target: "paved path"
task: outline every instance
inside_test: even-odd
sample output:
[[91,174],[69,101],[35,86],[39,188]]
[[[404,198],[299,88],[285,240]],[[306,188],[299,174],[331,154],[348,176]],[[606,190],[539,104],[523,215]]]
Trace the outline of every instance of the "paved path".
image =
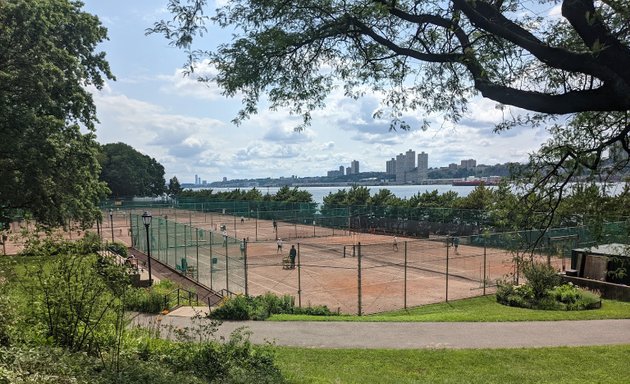
[[[589,321],[513,322],[473,323],[412,323],[332,322],[272,322],[268,321],[256,322],[224,322],[215,336],[227,336],[234,330],[240,327],[247,327],[252,333],[250,340],[255,343],[273,342],[277,345],[322,348],[371,348],[406,349],[429,348],[509,348],[630,344],[630,320],[597,320]],[[163,316],[161,324],[171,324],[177,327],[191,326],[191,317],[175,315]],[[146,324],[156,316],[138,315],[136,322]]]

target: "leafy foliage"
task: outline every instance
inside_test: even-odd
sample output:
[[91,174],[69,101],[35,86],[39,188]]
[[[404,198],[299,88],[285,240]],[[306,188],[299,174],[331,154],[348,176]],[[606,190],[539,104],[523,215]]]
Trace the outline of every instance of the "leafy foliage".
[[172,197],[176,197],[180,195],[183,190],[176,176],[175,176],[169,180],[167,190],[167,194]]
[[[0,383],[75,383],[106,384],[137,383],[166,384],[174,381],[184,384],[219,383],[283,383],[284,379],[275,364],[271,347],[258,347],[250,344],[247,333],[237,332],[227,340],[220,342],[211,337],[216,324],[173,330],[179,341],[175,342],[157,338],[158,332],[151,333],[143,330],[130,331],[120,309],[130,293],[124,269],[94,255],[79,253],[91,247],[79,241],[75,243],[57,242],[58,250],[53,242],[43,242],[31,247],[25,265],[9,274],[5,269],[8,263],[3,259],[0,283],[12,284],[8,297],[0,296]],[[166,290],[173,287],[164,282]],[[5,294],[5,285],[0,287]]]
[[116,197],[153,196],[160,195],[166,191],[166,183],[164,177],[164,167],[154,159],[137,151],[127,144],[121,143],[111,143],[101,146],[101,155],[99,159],[102,169],[101,176],[101,180],[107,183],[112,193]]
[[526,284],[516,285],[512,283],[500,283],[496,294],[497,302],[510,306],[535,309],[554,310],[583,310],[600,308],[601,300],[599,296],[591,292],[579,288],[570,283],[563,285],[560,277],[555,269],[547,264],[537,263],[528,263],[524,269],[524,274],[527,280]]
[[[107,38],[106,29],[102,27],[98,18],[81,10],[82,3],[66,0],[47,0],[42,1],[10,0],[0,2],[0,118],[0,179],[5,181],[0,184],[0,218],[13,208],[29,212],[40,224],[49,226],[64,225],[72,219],[89,227],[98,214],[98,202],[107,192],[106,186],[97,179],[100,167],[97,161],[98,146],[94,136],[95,107],[87,86],[102,87],[106,78],[113,78],[104,53],[95,51],[98,44]],[[87,133],[81,133],[81,127],[87,128]]]
[[279,297],[271,293],[267,293],[259,296],[250,296],[238,295],[224,299],[220,306],[211,312],[210,317],[215,319],[228,320],[264,320],[274,314],[299,314],[328,316],[335,315],[325,306],[317,306],[313,307],[309,306],[304,308],[296,307],[294,297],[287,295]]
[[[532,215],[537,227],[548,227],[570,181],[616,181],[630,165],[630,31],[627,27],[630,9],[623,1],[577,0],[573,1],[541,0],[536,4],[518,0],[340,1],[307,0],[294,7],[281,0],[268,1],[234,0],[207,16],[207,0],[193,0],[182,6],[179,0],[169,0],[168,7],[173,19],[158,21],[147,33],[160,33],[188,54],[187,75],[206,59],[216,68],[217,76],[197,77],[200,81],[217,83],[227,96],[242,96],[243,107],[234,120],[237,124],[257,112],[260,99],[265,94],[271,109],[286,108],[304,118],[298,129],[310,123],[312,110],[321,109],[334,88],[342,87],[346,96],[357,99],[368,93],[381,98],[380,108],[373,114],[376,120],[389,120],[393,129],[426,128],[428,121],[417,121],[412,111],[428,114],[439,111],[446,121],[458,122],[467,115],[469,101],[479,95],[495,101],[505,117],[495,128],[497,132],[528,126],[545,127],[553,136],[530,159],[530,165],[519,176],[523,190],[532,192],[521,201],[533,212],[542,206],[547,215]],[[207,22],[234,32],[232,40],[212,50],[194,48],[206,30]],[[562,18],[541,10],[542,6],[559,4]]]

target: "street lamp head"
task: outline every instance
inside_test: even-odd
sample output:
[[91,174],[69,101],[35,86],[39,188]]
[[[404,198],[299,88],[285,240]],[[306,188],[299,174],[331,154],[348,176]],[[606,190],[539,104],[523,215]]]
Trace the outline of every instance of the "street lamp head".
[[142,216],[142,218],[143,222],[146,227],[150,226],[152,218],[152,215],[146,211],[145,211]]
[[110,219],[113,215],[113,209],[110,208],[109,211]]

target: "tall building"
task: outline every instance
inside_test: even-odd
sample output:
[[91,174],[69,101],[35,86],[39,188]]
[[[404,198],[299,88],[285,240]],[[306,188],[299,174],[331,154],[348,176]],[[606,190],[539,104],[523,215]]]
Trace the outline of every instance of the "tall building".
[[406,163],[404,154],[400,153],[400,154],[396,156],[396,169],[395,167],[396,174],[395,172],[396,177],[395,179],[397,183],[404,183],[405,181],[405,169]]
[[339,173],[342,177],[344,174],[344,166],[342,165],[340,166],[339,167]]
[[424,152],[421,152],[418,156],[418,162],[417,166],[418,174],[418,182],[425,181],[428,177],[428,154]]
[[346,170],[346,175],[348,175],[352,174],[352,170],[351,167],[347,167]]
[[352,174],[356,174],[360,173],[359,168],[359,161],[355,160],[354,159],[351,163],[351,167],[350,167],[352,171]]
[[461,168],[468,169],[475,168],[476,166],[476,160],[474,159],[467,159],[465,160],[461,160],[460,165]]
[[396,156],[395,163],[395,167],[396,183],[412,183],[417,182],[417,175],[414,171],[415,167],[416,156],[415,151],[410,149],[404,154],[400,154]]
[[199,184],[199,178],[197,174],[195,174],[195,180],[194,184],[197,185]]
[[387,161],[386,164],[386,174],[389,175],[395,175],[396,173],[396,160],[395,158],[391,158],[391,160]]

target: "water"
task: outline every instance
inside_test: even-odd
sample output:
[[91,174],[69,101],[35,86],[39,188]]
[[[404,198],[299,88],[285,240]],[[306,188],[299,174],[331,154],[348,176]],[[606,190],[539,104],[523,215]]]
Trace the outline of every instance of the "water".
[[[388,189],[396,196],[403,199],[407,199],[419,193],[430,192],[437,190],[438,194],[442,194],[449,191],[455,191],[461,198],[466,196],[476,187],[472,186],[433,185],[391,185],[387,186],[365,186],[370,190],[370,195],[374,195],[382,189]],[[322,204],[324,197],[331,193],[334,193],[342,189],[348,190],[352,187],[326,186],[316,186],[312,187],[298,187],[299,190],[305,190],[311,193],[315,203]],[[278,193],[279,187],[258,187],[257,189],[261,191],[263,195],[267,193],[272,194]],[[244,187],[246,188],[206,188],[211,189],[215,192],[226,192],[238,189],[247,191],[253,188]],[[192,188],[196,191],[204,188]]]

